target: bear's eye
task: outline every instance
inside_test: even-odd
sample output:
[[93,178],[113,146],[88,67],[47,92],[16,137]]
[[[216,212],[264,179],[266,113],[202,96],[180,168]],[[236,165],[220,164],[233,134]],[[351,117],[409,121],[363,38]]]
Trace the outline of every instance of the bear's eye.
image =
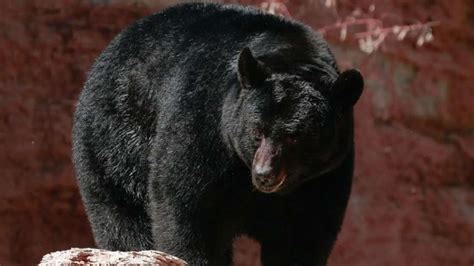
[[286,139],[287,143],[292,145],[297,143],[297,138],[294,136],[288,136]]
[[254,136],[255,140],[260,141],[263,137],[263,133],[261,129],[256,128],[255,130],[254,128]]

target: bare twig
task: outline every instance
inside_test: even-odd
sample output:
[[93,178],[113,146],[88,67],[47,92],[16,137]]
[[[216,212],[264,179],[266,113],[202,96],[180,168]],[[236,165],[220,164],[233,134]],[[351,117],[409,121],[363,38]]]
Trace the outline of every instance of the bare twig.
[[269,0],[260,3],[260,8],[272,14],[273,14],[290,17],[291,15],[287,8],[286,4],[281,0]]
[[[440,22],[436,21],[424,23],[418,21],[412,24],[406,24],[385,26],[385,17],[397,17],[392,14],[383,13],[377,17],[374,12],[375,10],[375,5],[370,5],[368,14],[363,12],[359,9],[356,9],[349,15],[342,19],[338,19],[334,24],[328,25],[318,29],[318,32],[324,35],[332,31],[339,31],[340,39],[342,41],[346,40],[350,29],[351,37],[358,40],[360,49],[367,53],[371,53],[377,50],[387,38],[392,37],[399,41],[404,40],[408,35],[415,36],[417,40],[416,42],[417,46],[421,46],[433,40],[432,27],[439,25]],[[330,6],[331,10],[337,6],[335,4]],[[363,30],[359,30],[362,26]]]
[[[340,40],[344,41],[349,38],[357,40],[359,44],[359,48],[366,53],[371,53],[378,50],[387,38],[392,38],[398,41],[403,41],[407,36],[416,37],[416,46],[421,46],[433,40],[432,28],[441,22],[436,21],[423,23],[418,21],[408,24],[390,24],[386,21],[391,19],[403,20],[396,15],[389,13],[385,13],[375,14],[376,6],[371,4],[366,12],[359,8],[354,9],[349,15],[343,18],[339,17],[337,0],[319,0],[327,8],[333,12],[336,18],[336,22],[319,28],[317,31],[323,35],[329,34],[330,32],[339,31]],[[285,16],[291,16],[286,4],[289,0],[268,0],[260,3],[260,7],[270,13]]]

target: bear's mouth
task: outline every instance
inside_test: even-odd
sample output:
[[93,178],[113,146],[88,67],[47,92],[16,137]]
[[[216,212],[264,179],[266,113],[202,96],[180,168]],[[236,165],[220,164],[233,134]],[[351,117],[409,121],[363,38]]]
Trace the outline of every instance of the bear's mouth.
[[252,164],[252,183],[258,190],[264,193],[272,193],[280,190],[287,179],[287,172],[281,161],[281,145],[275,145],[271,139],[263,137],[255,153]]
[[286,170],[282,169],[276,174],[271,174],[267,176],[257,175],[252,175],[252,182],[255,187],[255,188],[264,193],[273,193],[278,191],[282,188],[284,184],[287,179],[287,175]]

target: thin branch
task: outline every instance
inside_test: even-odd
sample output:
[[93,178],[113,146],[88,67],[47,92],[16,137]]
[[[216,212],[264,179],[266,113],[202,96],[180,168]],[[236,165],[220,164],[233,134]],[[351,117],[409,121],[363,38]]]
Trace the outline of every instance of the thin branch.
[[[317,31],[323,35],[327,34],[331,31],[339,31],[341,41],[346,40],[349,30],[353,32],[349,35],[354,39],[358,40],[360,49],[367,53],[371,53],[377,50],[387,38],[392,37],[399,41],[403,40],[409,35],[417,34],[418,35],[416,43],[418,47],[433,40],[432,27],[439,25],[440,21],[436,21],[424,23],[418,21],[412,24],[400,25],[384,26],[384,18],[389,17],[398,17],[392,14],[382,13],[379,18],[374,16],[375,5],[371,5],[369,9],[369,13],[363,13],[360,9],[356,9],[348,16],[343,19],[339,19],[333,24],[325,26],[317,30]],[[366,29],[354,33],[352,33],[362,26]]]

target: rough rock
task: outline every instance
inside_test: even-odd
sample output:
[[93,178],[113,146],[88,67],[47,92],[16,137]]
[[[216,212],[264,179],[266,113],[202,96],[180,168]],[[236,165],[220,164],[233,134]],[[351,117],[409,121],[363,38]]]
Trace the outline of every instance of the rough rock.
[[78,265],[146,265],[169,266],[183,266],[188,264],[178,258],[159,251],[150,250],[142,251],[133,251],[127,252],[115,251],[87,248],[71,248],[70,250],[58,251],[45,255],[39,264],[39,266],[55,266]]

